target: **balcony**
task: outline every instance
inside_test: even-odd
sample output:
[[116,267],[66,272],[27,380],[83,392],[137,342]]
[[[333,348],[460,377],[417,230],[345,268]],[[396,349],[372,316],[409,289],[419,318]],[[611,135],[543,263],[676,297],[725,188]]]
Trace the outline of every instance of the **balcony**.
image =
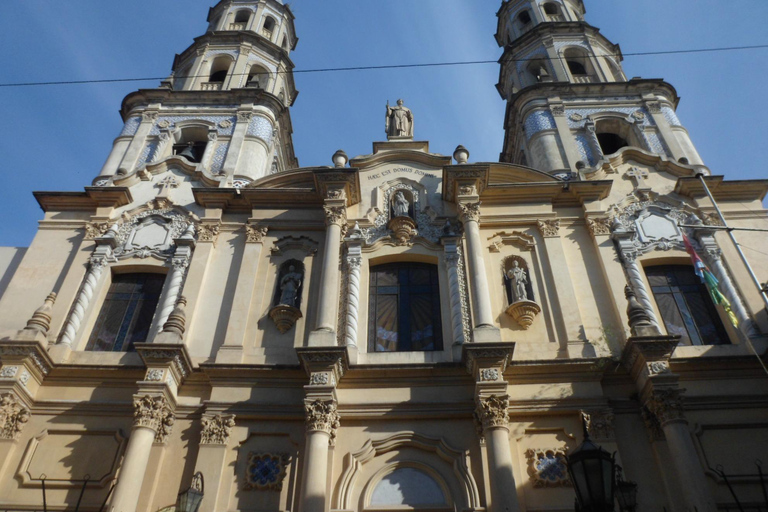
[[574,83],[596,83],[597,81],[596,77],[588,75],[573,75],[573,79]]
[[559,14],[549,14],[548,16],[547,14],[548,21],[553,22],[564,22],[565,20],[564,16]]
[[246,30],[246,25],[248,25],[244,22],[233,22],[235,23],[230,23],[229,28],[230,31],[242,31]]
[[260,32],[262,36],[266,38],[271,41],[273,36],[273,31],[265,28],[262,28],[261,32]]
[[202,82],[201,85],[201,90],[206,91],[221,91],[223,87],[223,82]]

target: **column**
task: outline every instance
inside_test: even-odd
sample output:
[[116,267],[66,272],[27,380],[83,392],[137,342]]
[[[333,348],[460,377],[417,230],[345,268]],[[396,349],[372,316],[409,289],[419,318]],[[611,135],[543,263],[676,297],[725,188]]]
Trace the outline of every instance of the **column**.
[[349,238],[347,238],[347,245],[348,247],[346,260],[348,272],[347,304],[344,340],[346,346],[355,349],[357,348],[360,293],[361,267],[362,265],[362,245],[364,240],[359,225],[356,223]]
[[222,484],[226,461],[227,447],[231,432],[235,425],[235,415],[229,415],[206,413],[201,418],[202,428],[201,439],[195,467],[195,473],[199,471],[204,475],[205,494],[198,512],[213,512],[217,510],[227,510],[227,491],[222,488]]
[[458,266],[460,256],[458,252],[458,237],[447,236],[440,239],[444,249],[444,259],[448,274],[450,306],[451,308],[451,322],[454,347],[460,347],[465,341],[461,297],[461,290]]
[[132,140],[132,136],[120,136],[113,142],[113,147],[108,157],[99,174],[99,178],[109,177],[115,174]]
[[347,220],[346,215],[346,207],[342,205],[326,205],[324,208],[327,226],[323,257],[323,262],[316,327],[309,340],[310,346],[327,345],[336,345],[335,333],[337,324],[338,292],[340,276],[339,270],[342,227],[346,227]]
[[194,236],[190,233],[189,238],[192,246],[178,246],[174,255],[171,261],[171,266],[169,274],[164,284],[163,291],[150,333],[159,334],[162,330],[165,323],[176,305],[192,254],[192,247],[194,244]]
[[158,112],[154,111],[142,112],[142,120],[120,164],[118,171],[119,174],[126,175],[133,171],[136,164],[145,146],[147,138],[158,117]]
[[683,390],[676,388],[662,388],[652,390],[645,405],[660,422],[666,439],[679,485],[676,491],[681,494],[686,510],[698,510],[698,512],[716,512],[717,508],[689,430],[682,403]]
[[249,124],[255,114],[251,111],[237,111],[237,119],[231,139],[224,164],[221,172],[227,176],[234,176],[236,171],[242,150]]
[[485,265],[479,226],[480,210],[480,202],[459,204],[460,218],[464,226],[467,241],[469,272],[471,276],[471,283],[472,300],[475,329],[495,329],[493,315]]
[[515,512],[520,510],[517,496],[509,438],[508,410],[509,402],[509,395],[491,395],[477,398],[476,417],[482,427],[482,431],[486,442],[488,458],[491,493],[491,512]]
[[94,253],[89,262],[89,268],[81,288],[76,298],[68,319],[58,343],[64,345],[71,346],[79,330],[86,311],[89,306],[94,295],[95,290],[101,278],[104,268],[108,266],[108,260],[106,255],[98,254]]
[[241,363],[247,326],[253,303],[259,264],[263,248],[263,241],[269,228],[252,225],[246,225],[245,246],[243,252],[242,259],[224,342],[216,357],[216,363],[230,363],[237,364]]
[[340,426],[336,400],[332,398],[319,398],[309,397],[305,400],[306,428],[303,473],[300,503],[300,512],[325,512],[327,499],[326,495],[329,446],[334,443],[336,430]]
[[111,501],[111,507],[114,512],[135,512],[136,510],[153,443],[158,436],[162,439],[167,436],[174,421],[174,417],[165,396],[137,395],[134,398],[134,425],[128,443],[116,486]]
[[583,323],[578,305],[578,301],[560,236],[560,222],[557,218],[552,220],[538,220],[538,227],[544,241],[552,282],[558,284],[554,287],[557,304],[560,310],[560,314],[555,316],[559,323],[558,327],[567,344],[582,347],[585,342]]
[[645,310],[654,326],[660,330],[660,324],[649,295],[642,276],[642,272],[636,260],[634,255],[622,254],[627,275],[630,285],[635,293],[638,300]]

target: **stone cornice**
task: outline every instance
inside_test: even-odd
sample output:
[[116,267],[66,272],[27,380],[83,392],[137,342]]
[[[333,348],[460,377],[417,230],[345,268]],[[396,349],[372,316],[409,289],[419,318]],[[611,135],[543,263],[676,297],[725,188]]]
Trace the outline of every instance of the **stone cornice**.
[[[726,201],[731,200],[743,201],[756,200],[763,200],[768,193],[768,179],[740,180],[728,180],[727,182],[723,176],[707,176],[705,181],[712,194],[716,200],[722,200]],[[698,177],[683,177],[677,180],[674,192],[683,196],[694,198],[706,197],[706,193]]]
[[600,181],[590,181],[525,183],[495,184],[487,187],[481,197],[486,206],[497,204],[508,204],[512,201],[539,202],[544,201],[561,206],[580,206],[587,202],[601,200],[607,198],[613,185],[612,180],[602,180]]
[[115,208],[127,205],[133,202],[133,198],[128,187],[86,187],[84,192],[61,192],[35,191],[33,194],[43,211],[67,211],[90,210],[100,207],[110,207]]

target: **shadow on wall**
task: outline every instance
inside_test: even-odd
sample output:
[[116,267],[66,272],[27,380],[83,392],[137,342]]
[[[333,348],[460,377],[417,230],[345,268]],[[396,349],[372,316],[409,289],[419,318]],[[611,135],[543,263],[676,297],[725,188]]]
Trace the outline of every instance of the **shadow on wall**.
[[2,247],[0,250],[0,297],[1,299],[22,259],[26,253],[27,248],[15,247]]

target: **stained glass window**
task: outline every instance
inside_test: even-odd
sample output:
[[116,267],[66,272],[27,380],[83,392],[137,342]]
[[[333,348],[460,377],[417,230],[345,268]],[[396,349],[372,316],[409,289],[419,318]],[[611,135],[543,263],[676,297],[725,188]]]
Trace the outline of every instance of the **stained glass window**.
[[397,263],[377,266],[371,269],[369,316],[369,339],[374,352],[417,351],[442,350],[441,316],[437,268],[433,265],[417,263]]
[[113,277],[111,285],[98,317],[86,349],[92,351],[131,351],[135,342],[145,342],[159,300],[165,278],[163,274],[118,274]]
[[690,266],[670,266],[647,267],[645,270],[659,310],[669,334],[681,336],[680,345],[708,345],[729,344],[728,338],[718,313],[705,287]]

